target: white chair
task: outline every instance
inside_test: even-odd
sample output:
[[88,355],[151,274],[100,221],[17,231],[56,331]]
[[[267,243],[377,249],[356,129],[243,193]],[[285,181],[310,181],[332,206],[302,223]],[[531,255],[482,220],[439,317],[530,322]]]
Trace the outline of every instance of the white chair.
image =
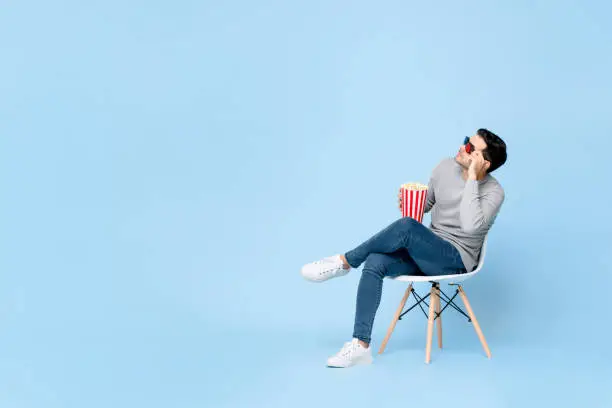
[[[468,279],[476,275],[482,268],[484,261],[488,236],[485,236],[477,267],[474,271],[463,274],[442,275],[436,276],[418,276],[406,275],[390,278],[397,281],[409,282],[409,286],[402,299],[380,348],[378,354],[382,354],[384,351],[398,320],[407,313],[417,306],[419,306],[428,319],[425,362],[429,365],[431,354],[434,321],[437,321],[437,335],[439,348],[442,348],[442,323],[441,314],[449,305],[464,316],[473,323],[476,332],[488,358],[491,358],[491,354],[479,324],[475,316],[465,293],[462,287],[459,283]],[[413,283],[419,282],[431,282],[432,286],[429,294],[422,298],[416,292],[413,288]],[[448,281],[449,285],[457,286],[456,292],[451,299],[440,289],[440,282]],[[414,295],[416,304],[404,312],[402,312],[411,292]],[[453,301],[458,294],[461,298],[467,311],[467,314],[456,305]],[[428,306],[429,308],[429,314],[427,314],[421,305],[429,297],[431,297],[431,301]],[[443,295],[446,305],[441,309],[441,294]]]

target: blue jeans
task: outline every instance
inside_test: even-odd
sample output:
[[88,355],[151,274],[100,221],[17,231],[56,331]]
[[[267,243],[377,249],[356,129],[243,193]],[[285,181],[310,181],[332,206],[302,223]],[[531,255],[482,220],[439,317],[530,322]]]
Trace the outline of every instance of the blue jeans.
[[466,273],[460,254],[452,244],[434,234],[429,228],[409,217],[403,217],[394,222],[360,245],[345,254],[346,259],[351,267],[356,268],[365,262],[357,292],[355,321],[353,337],[368,343],[371,341],[371,334],[375,316],[380,303],[383,282],[383,278],[404,275],[425,275],[429,276]]

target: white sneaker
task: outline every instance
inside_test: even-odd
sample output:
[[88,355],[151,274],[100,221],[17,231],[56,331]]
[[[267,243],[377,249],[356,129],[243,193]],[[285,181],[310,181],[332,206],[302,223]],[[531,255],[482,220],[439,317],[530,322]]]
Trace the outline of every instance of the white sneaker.
[[339,254],[333,256],[324,258],[318,261],[304,265],[301,270],[301,274],[305,279],[316,282],[322,282],[335,277],[345,276],[351,269],[344,269],[343,264]]
[[355,337],[351,342],[345,343],[343,348],[338,353],[327,360],[327,367],[345,368],[360,364],[371,364],[373,360],[371,352],[371,346],[367,348],[363,347]]

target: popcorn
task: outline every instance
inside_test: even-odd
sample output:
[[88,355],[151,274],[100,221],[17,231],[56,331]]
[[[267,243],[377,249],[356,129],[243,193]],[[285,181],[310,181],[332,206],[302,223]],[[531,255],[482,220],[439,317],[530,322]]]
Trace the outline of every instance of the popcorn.
[[420,222],[422,222],[427,194],[428,186],[417,182],[412,182],[410,183],[405,183],[400,186],[403,206],[402,207],[402,217],[410,217]]

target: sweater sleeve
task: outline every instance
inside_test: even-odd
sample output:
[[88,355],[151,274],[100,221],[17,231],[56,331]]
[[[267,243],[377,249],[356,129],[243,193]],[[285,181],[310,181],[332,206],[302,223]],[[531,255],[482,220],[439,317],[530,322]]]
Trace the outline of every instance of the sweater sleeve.
[[500,188],[496,188],[481,196],[479,189],[479,183],[475,180],[467,180],[460,205],[460,220],[462,229],[468,233],[473,233],[480,229],[489,225],[491,221],[495,218],[504,200],[504,191]]

